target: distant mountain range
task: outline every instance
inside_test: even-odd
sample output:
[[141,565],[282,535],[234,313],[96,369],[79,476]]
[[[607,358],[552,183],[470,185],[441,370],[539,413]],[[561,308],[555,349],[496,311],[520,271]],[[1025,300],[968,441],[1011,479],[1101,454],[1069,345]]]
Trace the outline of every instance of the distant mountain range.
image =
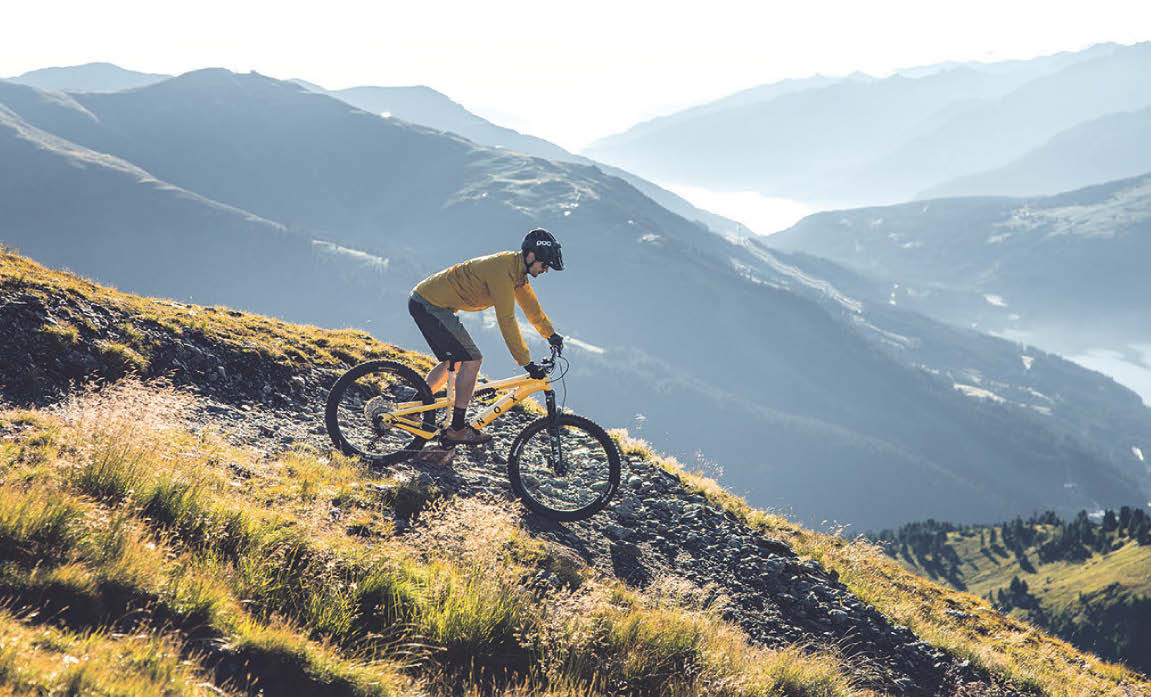
[[[140,292],[235,305],[299,321],[358,326],[418,348],[424,346],[402,303],[409,289],[424,275],[464,258],[515,246],[524,231],[542,224],[561,238],[570,270],[537,281],[536,290],[560,331],[574,337],[571,406],[614,425],[659,424],[663,432],[640,432],[668,450],[725,461],[724,481],[759,505],[792,510],[804,520],[838,519],[873,528],[931,516],[956,520],[992,519],[1048,507],[1074,511],[1090,503],[1124,504],[1151,491],[1148,474],[1131,459],[1132,445],[1151,452],[1151,414],[1132,392],[1057,357],[971,332],[960,331],[884,304],[876,306],[752,239],[734,243],[662,207],[627,182],[594,166],[545,159],[478,145],[462,137],[371,113],[292,83],[212,68],[123,92],[61,94],[0,80],[0,103],[6,106],[0,149],[22,174],[0,186],[0,207],[23,212],[0,220],[0,238],[48,262]],[[502,347],[497,332],[480,317],[466,318],[483,345]],[[497,347],[484,369],[499,375],[512,367]],[[1063,485],[1070,475],[1081,485],[1070,494]]]
[[969,196],[989,192],[1012,196],[1039,196],[1053,192],[1068,191],[1111,180],[1135,176],[1151,170],[1151,107],[1136,111],[1111,114],[1078,125],[1058,134],[1042,145],[1001,168],[964,177],[933,187],[921,193],[918,198],[939,198],[949,196]]
[[105,92],[141,87],[171,78],[171,75],[146,73],[124,69],[111,63],[95,62],[82,65],[62,67],[54,67],[35,70],[10,78],[9,81],[48,90],[62,91]]
[[328,95],[369,112],[403,120],[460,135],[476,143],[552,160],[596,166],[606,173],[623,179],[665,208],[689,220],[699,221],[717,233],[731,235],[747,235],[750,231],[740,223],[696,207],[679,196],[627,171],[606,165],[568,151],[548,141],[496,125],[472,113],[446,96],[428,87],[377,87],[367,86],[331,91],[313,83],[297,79],[292,81],[312,91]]
[[[328,95],[369,112],[460,135],[476,143],[554,160],[598,166],[609,174],[623,178],[662,206],[690,220],[700,221],[719,234],[746,235],[750,231],[740,223],[696,207],[677,195],[626,171],[598,163],[570,152],[548,141],[496,125],[468,111],[445,95],[425,86],[386,87],[362,86],[339,90],[329,90],[317,84],[300,79],[290,80],[312,92]],[[173,76],[130,71],[108,63],[92,63],[84,65],[31,71],[10,79],[14,82],[48,90],[72,92],[109,92],[155,84]]]
[[[924,190],[988,194],[1019,193],[994,189],[1003,179],[989,176],[963,180],[963,185],[948,182],[1004,167],[1030,171],[1052,162],[1031,154],[1049,141],[1084,140],[1070,131],[1090,121],[1151,106],[1151,42],[1129,46],[1105,44],[1077,53],[1001,63],[944,64],[899,72],[883,80],[854,76],[830,81],[823,77],[768,85],[634,127],[630,132],[598,141],[585,150],[588,155],[654,179],[724,190],[753,190],[827,206],[896,203]],[[1130,175],[1129,160],[1105,155],[1088,159],[1093,180],[1076,179],[1073,184],[1093,183]],[[1115,134],[1109,148],[1147,151],[1145,131],[1131,128]],[[1067,180],[1044,179],[1041,170],[1028,174],[1036,185],[1063,186]],[[1027,193],[1055,193],[1056,188]]]
[[564,149],[545,140],[496,125],[470,112],[461,105],[441,93],[426,86],[392,87],[362,86],[339,90],[328,90],[318,85],[301,80],[291,80],[315,92],[326,94],[371,113],[384,115],[458,134],[480,144],[502,148],[549,159],[571,160],[574,156]]
[[791,228],[765,238],[770,247],[822,257],[877,279],[873,298],[908,307],[961,326],[1028,335],[1039,345],[1086,348],[1151,341],[1151,325],[1147,321],[1148,300],[1151,296],[1151,274],[1147,273],[1146,260],[1151,257],[1151,173],[1051,196],[1027,198],[986,197],[931,200],[891,206],[827,212],[809,216]]
[[5,167],[21,176],[0,178],[0,201],[3,205],[0,237],[25,253],[143,293],[196,300],[208,304],[244,304],[311,322],[348,323],[358,321],[363,314],[330,302],[331,295],[370,296],[379,283],[380,265],[288,233],[284,226],[167,183],[123,159],[74,144],[30,125],[0,103],[0,153]]

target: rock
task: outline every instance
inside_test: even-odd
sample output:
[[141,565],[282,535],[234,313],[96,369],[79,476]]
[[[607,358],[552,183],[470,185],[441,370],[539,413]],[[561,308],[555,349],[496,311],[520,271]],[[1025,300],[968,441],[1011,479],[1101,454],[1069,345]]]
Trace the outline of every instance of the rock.
[[[417,457],[415,462],[440,467],[446,466],[452,462],[457,453],[457,448],[426,448]],[[421,476],[427,477],[428,476],[421,473]]]
[[435,481],[432,477],[423,472],[416,471],[398,474],[393,478],[401,485],[421,489],[425,489],[433,485]]
[[631,534],[631,530],[622,526],[616,525],[608,525],[605,529],[605,533],[610,537],[617,540],[625,540],[630,538]]
[[637,508],[635,499],[629,496],[621,496],[614,508],[614,511],[621,520],[631,520],[635,518],[637,513]]
[[632,543],[624,541],[616,541],[611,546],[611,550],[634,558],[639,558],[642,553],[638,546]]
[[755,544],[768,551],[774,554],[793,558],[798,555],[785,543],[774,538],[766,536],[758,536],[754,538]]

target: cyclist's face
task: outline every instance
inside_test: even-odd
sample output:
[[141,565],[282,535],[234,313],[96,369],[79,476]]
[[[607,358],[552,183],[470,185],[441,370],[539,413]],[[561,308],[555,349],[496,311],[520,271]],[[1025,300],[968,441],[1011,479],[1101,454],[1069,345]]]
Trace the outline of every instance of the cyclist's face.
[[532,252],[533,257],[533,261],[528,264],[528,272],[533,278],[547,272],[549,267],[544,263],[534,259],[534,252]]

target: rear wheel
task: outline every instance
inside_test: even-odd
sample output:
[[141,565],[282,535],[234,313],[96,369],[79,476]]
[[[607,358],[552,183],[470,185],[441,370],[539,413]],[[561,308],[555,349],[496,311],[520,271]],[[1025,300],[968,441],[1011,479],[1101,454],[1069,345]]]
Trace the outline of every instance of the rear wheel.
[[562,414],[557,417],[557,433],[550,433],[548,416],[538,419],[523,429],[513,443],[508,458],[509,478],[514,491],[530,510],[558,520],[578,520],[590,517],[605,506],[618,488],[620,476],[620,456],[614,442],[602,428],[588,419],[571,414]]
[[[355,366],[337,380],[330,391],[325,412],[325,424],[332,441],[341,452],[366,459],[377,464],[392,464],[409,458],[421,450],[427,440],[396,427],[383,425],[381,415],[395,410],[404,402],[419,402],[430,405],[433,401],[430,389],[422,377],[409,367],[400,363],[380,360],[366,362]],[[435,430],[435,409],[406,417],[420,424],[423,430]]]

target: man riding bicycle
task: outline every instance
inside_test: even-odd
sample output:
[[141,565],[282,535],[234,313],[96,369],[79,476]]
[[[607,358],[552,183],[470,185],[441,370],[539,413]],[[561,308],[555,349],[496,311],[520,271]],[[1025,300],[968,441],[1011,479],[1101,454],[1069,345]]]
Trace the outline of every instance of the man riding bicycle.
[[472,397],[482,359],[482,355],[455,313],[459,311],[479,311],[495,306],[498,323],[508,348],[517,364],[524,367],[532,378],[544,378],[545,371],[532,361],[519,329],[515,313],[516,302],[535,328],[553,347],[562,350],[563,338],[555,332],[528,282],[528,276],[535,278],[551,269],[564,270],[560,245],[548,231],[536,228],[526,235],[519,252],[507,251],[472,259],[452,266],[428,277],[415,286],[409,300],[409,311],[439,362],[425,378],[433,393],[443,387],[449,376],[449,363],[458,363],[453,420],[441,439],[450,444],[479,444],[491,441],[491,436],[465,423],[466,409]]

